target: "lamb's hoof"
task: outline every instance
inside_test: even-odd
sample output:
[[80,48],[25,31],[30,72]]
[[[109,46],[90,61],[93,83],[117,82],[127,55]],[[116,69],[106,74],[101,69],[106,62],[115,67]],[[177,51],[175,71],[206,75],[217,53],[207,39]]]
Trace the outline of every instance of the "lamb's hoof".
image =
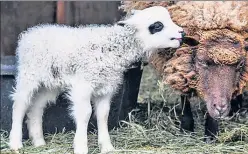
[[44,139],[40,139],[33,141],[33,145],[36,147],[38,147],[46,145],[46,143]]
[[111,143],[110,145],[106,145],[101,147],[101,154],[106,154],[110,152],[115,150],[115,149],[112,145]]
[[88,150],[87,152],[85,151],[74,151],[74,154],[88,154]]
[[74,154],[88,154],[88,148],[86,147],[81,147],[83,148],[80,147],[76,148],[78,147],[74,147]]
[[78,152],[74,151],[74,154],[88,154],[88,152]]
[[18,153],[20,153],[17,151],[23,147],[23,146],[21,141],[17,141],[17,140],[10,139],[9,145],[10,149]]

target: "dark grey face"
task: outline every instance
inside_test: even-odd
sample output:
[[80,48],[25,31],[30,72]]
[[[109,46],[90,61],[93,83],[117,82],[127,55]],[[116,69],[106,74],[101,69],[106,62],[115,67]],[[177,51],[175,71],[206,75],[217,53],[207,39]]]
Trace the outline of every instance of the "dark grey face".
[[162,23],[158,21],[152,24],[148,27],[150,33],[153,34],[154,34],[161,31],[164,27],[163,23]]

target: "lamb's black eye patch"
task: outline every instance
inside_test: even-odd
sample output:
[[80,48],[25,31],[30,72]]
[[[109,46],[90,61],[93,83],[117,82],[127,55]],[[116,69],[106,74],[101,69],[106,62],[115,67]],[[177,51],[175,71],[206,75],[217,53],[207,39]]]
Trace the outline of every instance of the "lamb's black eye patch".
[[154,34],[161,31],[164,27],[163,23],[162,23],[158,21],[154,23],[149,26],[149,28],[148,28],[150,33],[153,34]]

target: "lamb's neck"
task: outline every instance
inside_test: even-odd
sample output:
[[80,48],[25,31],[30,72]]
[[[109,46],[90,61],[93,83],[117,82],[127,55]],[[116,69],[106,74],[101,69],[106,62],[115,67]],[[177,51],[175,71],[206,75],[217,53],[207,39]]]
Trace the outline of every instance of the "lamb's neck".
[[144,55],[144,50],[141,43],[140,42],[140,41],[133,38],[130,38],[130,35],[129,37],[129,41],[124,43],[123,41],[123,47],[122,45],[123,49],[121,53],[120,51],[121,56],[120,54],[120,61],[116,62],[119,63],[121,67],[122,66],[126,68],[127,68],[134,63],[142,59]]

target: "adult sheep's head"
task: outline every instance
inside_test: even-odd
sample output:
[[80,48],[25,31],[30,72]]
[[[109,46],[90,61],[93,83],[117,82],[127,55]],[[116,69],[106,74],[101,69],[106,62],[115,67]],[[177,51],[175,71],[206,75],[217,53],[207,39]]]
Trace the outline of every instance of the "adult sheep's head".
[[209,114],[214,118],[224,117],[228,115],[230,108],[230,102],[232,98],[237,94],[242,91],[244,85],[243,80],[247,81],[248,78],[241,77],[246,73],[247,66],[245,65],[246,61],[245,57],[247,56],[245,49],[244,39],[241,35],[226,29],[224,30],[204,31],[198,33],[200,37],[199,43],[200,43],[196,50],[194,61],[194,70],[198,76],[195,83],[195,88],[198,94],[206,103]]
[[147,8],[143,10],[134,10],[132,11],[132,15],[126,19],[118,22],[118,25],[125,26],[125,25],[133,27],[136,29],[136,34],[135,36],[141,41],[144,46],[145,51],[153,51],[157,49],[164,48],[178,48],[182,43],[182,39],[184,35],[184,32],[182,28],[177,25],[172,21],[168,11],[165,7],[159,6],[155,6],[153,7]]
[[175,89],[185,93],[190,93],[193,91],[197,93],[206,103],[209,114],[214,118],[224,117],[229,113],[230,107],[230,99],[241,93],[248,82],[248,64],[247,43],[242,35],[239,34],[226,29],[221,30],[217,30],[201,31],[191,30],[188,36],[185,37],[185,42],[188,46],[183,46],[177,50],[174,54],[170,56],[167,54],[155,54],[151,57],[150,62],[158,72],[160,72],[163,78],[163,82],[170,85]]

